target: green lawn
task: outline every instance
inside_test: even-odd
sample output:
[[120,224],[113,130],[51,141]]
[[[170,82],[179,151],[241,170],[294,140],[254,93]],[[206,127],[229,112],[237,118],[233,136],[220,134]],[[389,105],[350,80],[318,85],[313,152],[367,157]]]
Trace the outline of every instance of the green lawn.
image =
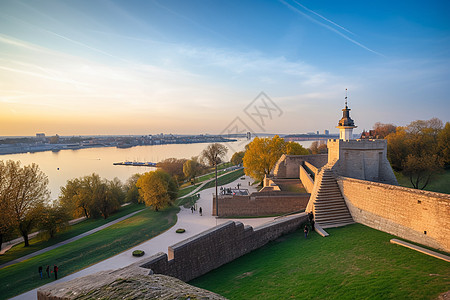
[[306,240],[301,231],[285,236],[257,250],[190,282],[190,284],[216,292],[230,299],[431,299],[435,299],[440,293],[448,291],[450,287],[450,264],[446,262],[388,242],[393,236],[359,224],[355,224],[340,228],[327,229],[331,236],[324,238],[313,232]]
[[[243,176],[244,176],[244,171],[243,169],[239,169],[231,172],[223,176],[218,178],[218,186],[228,184],[238,179]],[[202,190],[205,189],[210,188],[215,186],[215,180],[208,182],[202,189]]]
[[110,257],[151,238],[159,234],[173,226],[177,221],[176,215],[179,210],[178,206],[157,212],[147,209],[127,219],[91,235],[48,252],[42,254],[20,263],[0,269],[0,298],[8,298],[22,293],[45,284],[53,280],[45,278],[41,280],[38,274],[38,266],[43,265],[45,274],[45,267],[48,265],[52,266],[57,263],[59,270],[58,276],[63,277]]
[[[431,179],[429,183],[426,187],[425,190],[443,193],[450,194],[450,169],[446,169],[443,173],[438,174],[437,173],[435,177]],[[405,176],[398,172],[395,172],[399,185],[412,188],[413,187],[409,179],[409,177]]]
[[21,257],[53,245],[88,231],[103,225],[138,210],[145,208],[145,204],[131,204],[120,208],[120,210],[106,219],[89,219],[71,226],[65,231],[59,234],[54,238],[46,241],[39,238],[39,236],[29,240],[30,246],[25,248],[23,242],[13,247],[4,254],[0,256],[0,265],[10,261]]

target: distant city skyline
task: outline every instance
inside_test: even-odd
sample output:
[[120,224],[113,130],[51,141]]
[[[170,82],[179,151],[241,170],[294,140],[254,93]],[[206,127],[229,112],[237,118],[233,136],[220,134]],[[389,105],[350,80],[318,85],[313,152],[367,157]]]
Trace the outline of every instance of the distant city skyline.
[[[51,135],[141,135],[164,132],[178,134],[218,134],[230,129],[236,120],[257,132],[293,134],[328,130],[336,134],[347,87],[350,115],[358,127],[355,132],[371,129],[375,122],[405,125],[415,120],[437,117],[444,122],[450,121],[450,1],[379,1],[375,2],[347,1],[303,1],[291,0],[269,1],[115,1],[111,0],[73,1],[18,1],[6,0],[0,2],[0,136],[33,136],[40,132]],[[276,104],[278,111],[271,120],[258,124],[246,108],[263,92]]]

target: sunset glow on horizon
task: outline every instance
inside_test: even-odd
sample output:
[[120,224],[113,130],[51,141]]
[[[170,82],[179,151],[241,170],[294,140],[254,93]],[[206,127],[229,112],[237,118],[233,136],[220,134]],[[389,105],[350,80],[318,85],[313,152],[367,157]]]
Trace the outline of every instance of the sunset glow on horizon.
[[31,136],[38,132],[54,135],[135,134],[176,133],[182,134],[219,133],[263,90],[283,111],[284,116],[263,130],[273,133],[297,133],[328,129],[333,133],[344,103],[345,89],[349,90],[349,105],[358,130],[369,129],[377,122],[404,125],[414,120],[436,117],[450,122],[450,22],[448,16],[450,3],[446,1],[413,1],[402,3],[384,1],[375,3],[289,0],[256,2],[250,1],[58,1],[7,1],[0,2],[0,136]]

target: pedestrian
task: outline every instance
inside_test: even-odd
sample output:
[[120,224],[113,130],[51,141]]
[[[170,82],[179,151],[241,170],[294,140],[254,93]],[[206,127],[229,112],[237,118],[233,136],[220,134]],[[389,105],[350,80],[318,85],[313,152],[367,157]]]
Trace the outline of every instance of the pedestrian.
[[194,210],[194,207],[192,205],[191,207],[191,211],[193,214]]
[[50,268],[48,264],[46,268],[47,277],[50,278]]
[[43,278],[42,271],[43,273],[43,267],[41,266],[38,267],[39,274],[41,279]]
[[310,212],[308,214],[309,221],[311,222],[314,218],[313,214],[314,213]]
[[314,227],[315,221],[313,220],[311,220],[310,224],[311,222],[311,230],[315,230],[315,225]]
[[199,212],[202,217],[202,208],[200,206],[199,211]]
[[304,230],[304,234],[306,239],[308,234],[309,229],[308,229],[307,225],[305,225]]
[[53,272],[54,270],[55,280],[57,280],[57,275],[58,269],[57,265],[54,265]]

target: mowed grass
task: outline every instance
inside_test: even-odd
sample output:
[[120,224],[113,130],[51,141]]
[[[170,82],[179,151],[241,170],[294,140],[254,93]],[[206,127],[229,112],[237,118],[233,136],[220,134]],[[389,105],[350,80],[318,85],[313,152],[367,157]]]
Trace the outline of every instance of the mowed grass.
[[[222,185],[228,184],[238,179],[243,176],[244,176],[244,169],[240,169],[227,173],[227,174],[217,178],[219,188]],[[205,185],[201,190],[207,189],[208,188],[215,187],[215,180],[213,180],[205,184]]]
[[120,210],[106,219],[88,219],[69,227],[63,232],[57,234],[54,238],[47,240],[43,240],[38,236],[29,240],[30,246],[28,247],[24,247],[24,243],[20,243],[13,247],[4,254],[0,256],[0,265],[45,248],[66,240],[108,223],[138,210],[145,208],[145,204],[131,204],[118,209]]
[[450,263],[417,252],[388,242],[393,236],[359,224],[355,224],[340,228],[327,229],[331,236],[324,238],[313,232],[306,240],[301,231],[288,235],[188,283],[213,291],[233,300],[238,299],[435,299],[439,294],[450,290]]
[[44,274],[44,279],[40,280],[38,272],[38,266],[42,265],[45,273],[45,268],[48,264],[52,268],[55,263],[59,268],[58,277],[60,278],[80,270],[93,264],[110,257],[151,238],[170,228],[175,224],[177,219],[176,215],[179,210],[179,207],[172,207],[163,211],[155,212],[149,209],[147,209],[127,219],[98,232],[66,245],[57,248],[20,263],[0,269],[0,298],[8,298],[22,293],[45,284],[54,280],[47,278]]
[[[441,173],[436,174],[435,177],[433,177],[425,188],[425,190],[430,191],[432,191],[442,193],[450,194],[450,169],[446,169]],[[398,172],[395,172],[399,185],[406,187],[413,188],[413,187],[408,176],[405,176]]]

